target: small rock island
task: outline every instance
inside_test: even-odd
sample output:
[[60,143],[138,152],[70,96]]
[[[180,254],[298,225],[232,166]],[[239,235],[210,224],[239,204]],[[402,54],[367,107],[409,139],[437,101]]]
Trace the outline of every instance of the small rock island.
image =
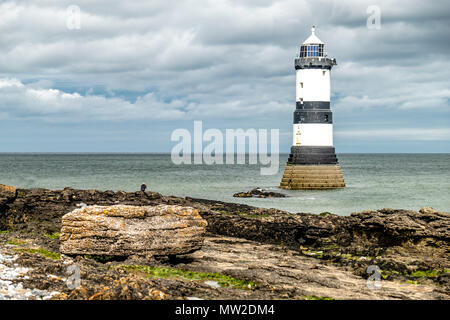
[[277,198],[286,197],[286,195],[282,193],[267,191],[260,188],[255,188],[250,191],[246,192],[242,192],[236,193],[232,196],[234,197],[247,198],[253,197],[260,198],[268,198],[275,197]]

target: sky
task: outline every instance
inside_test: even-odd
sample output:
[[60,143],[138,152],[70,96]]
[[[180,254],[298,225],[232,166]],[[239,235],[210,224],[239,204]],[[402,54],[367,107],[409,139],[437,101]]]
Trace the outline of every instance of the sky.
[[[338,61],[331,75],[331,103],[334,126],[334,144],[338,153],[357,152],[418,152],[450,152],[450,1],[391,0],[311,1],[228,0],[146,1],[76,0],[0,1],[0,152],[170,152],[176,143],[169,138],[175,129],[184,128],[193,131],[194,120],[202,120],[204,129],[280,129],[280,152],[288,152],[292,141],[292,123],[295,106],[295,78],[294,59],[299,46],[310,34],[311,25],[316,25],[316,34],[325,44],[325,51]],[[379,11],[379,28],[374,28],[373,14]]]

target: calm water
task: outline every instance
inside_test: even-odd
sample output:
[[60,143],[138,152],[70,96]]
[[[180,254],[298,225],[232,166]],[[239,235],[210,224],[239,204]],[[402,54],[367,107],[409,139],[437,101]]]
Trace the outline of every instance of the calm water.
[[173,165],[169,155],[163,154],[0,154],[0,183],[25,188],[41,187],[53,189],[59,189],[68,186],[75,188],[90,189],[136,191],[142,182],[146,182],[150,190],[167,195],[186,196],[242,203],[269,208],[273,207],[292,212],[310,212],[317,213],[328,211],[343,215],[358,211],[388,207],[418,210],[422,207],[429,206],[445,211],[450,211],[450,154],[338,154],[347,187],[339,190],[323,191],[281,191],[288,194],[289,198],[257,199],[238,199],[232,197],[233,193],[249,190],[256,187],[279,191],[278,187],[288,155],[280,155],[280,169],[278,174],[273,176],[260,176],[259,165]]

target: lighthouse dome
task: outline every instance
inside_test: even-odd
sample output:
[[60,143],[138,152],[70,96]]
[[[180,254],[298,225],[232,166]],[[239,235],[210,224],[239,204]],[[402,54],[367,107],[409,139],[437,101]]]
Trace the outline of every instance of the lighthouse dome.
[[311,30],[311,34],[303,43],[303,45],[308,44],[324,44],[315,34],[315,26],[312,26]]
[[312,26],[311,30],[311,34],[302,44],[300,50],[300,58],[317,57],[323,57],[323,50],[324,44],[315,34],[315,26]]

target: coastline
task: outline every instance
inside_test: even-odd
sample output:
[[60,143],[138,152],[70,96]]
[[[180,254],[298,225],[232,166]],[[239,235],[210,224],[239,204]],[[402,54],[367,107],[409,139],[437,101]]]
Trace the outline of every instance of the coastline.
[[[83,154],[0,155],[0,171],[1,183],[25,189],[36,188],[61,189],[70,186],[75,189],[120,190],[127,192],[134,192],[144,180],[152,190],[165,195],[174,195],[178,197],[191,197],[247,204],[254,207],[274,208],[293,213],[302,212],[319,213],[327,211],[341,215],[349,215],[353,212],[383,208],[399,208],[418,211],[421,207],[432,207],[441,211],[449,211],[450,201],[441,190],[449,189],[450,154],[431,155],[427,154],[408,155],[404,154],[339,154],[340,162],[346,178],[347,188],[325,191],[306,191],[280,190],[279,186],[287,155],[280,155],[280,170],[278,175],[270,176],[259,176],[259,165],[174,165],[169,154],[153,154],[135,155],[123,153],[109,155]],[[256,187],[275,192],[282,192],[288,196],[282,199],[274,198],[259,199],[255,198],[237,198],[232,196],[237,192],[250,190]]]
[[[212,299],[312,299],[320,298],[351,299],[450,299],[450,262],[448,256],[450,248],[450,214],[426,208],[419,211],[388,209],[355,213],[349,216],[339,216],[331,214],[316,215],[307,213],[291,214],[281,210],[259,208],[241,204],[202,199],[165,196],[155,192],[132,192],[65,189],[61,190],[7,188],[0,186],[0,247],[2,254],[15,255],[19,267],[33,269],[27,273],[28,279],[16,278],[25,288],[56,292],[49,299],[185,299],[189,298]],[[76,208],[80,203],[102,205],[124,204],[143,205],[173,204],[194,207],[208,223],[206,238],[202,249],[189,255],[166,258],[144,259],[132,256],[123,261],[99,261],[84,256],[70,257],[59,254],[59,240],[56,236],[60,229],[62,216]],[[238,288],[233,286],[217,287],[206,281],[187,279],[184,275],[148,278],[148,267],[157,270],[188,270],[197,274],[218,274],[229,277],[240,283],[250,283],[250,288]],[[67,287],[66,264],[75,262],[81,266],[82,287],[71,291]],[[367,286],[367,266],[377,265],[381,271],[381,289],[370,290]],[[142,267],[136,268],[121,268],[125,265]]]

